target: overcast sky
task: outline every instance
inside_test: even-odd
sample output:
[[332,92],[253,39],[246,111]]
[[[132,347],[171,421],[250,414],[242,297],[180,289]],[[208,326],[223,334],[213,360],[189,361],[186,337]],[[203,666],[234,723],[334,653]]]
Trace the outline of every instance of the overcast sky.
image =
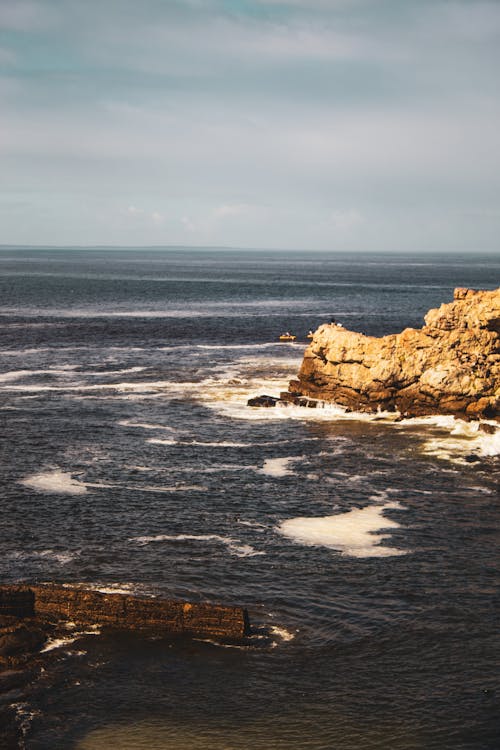
[[0,0],[0,243],[41,244],[213,245],[301,249],[436,251],[443,250],[497,251],[500,237],[500,2],[475,0],[110,0]]

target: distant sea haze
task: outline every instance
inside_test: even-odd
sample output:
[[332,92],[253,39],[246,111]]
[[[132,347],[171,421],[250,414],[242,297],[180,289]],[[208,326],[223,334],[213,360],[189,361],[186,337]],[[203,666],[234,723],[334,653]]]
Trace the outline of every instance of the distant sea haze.
[[[493,613],[500,571],[492,540],[497,518],[498,436],[448,416],[396,422],[394,416],[348,413],[332,403],[316,409],[247,407],[247,399],[260,394],[278,395],[298,373],[309,331],[334,318],[351,329],[378,336],[421,325],[426,311],[452,299],[454,286],[490,289],[499,286],[500,260],[490,255],[427,255],[254,252],[237,250],[30,248],[0,248],[1,571],[2,580],[82,583],[89,587],[247,606],[254,629],[248,643],[229,646],[214,640],[152,639],[75,630],[48,645],[47,673],[25,701],[12,698],[27,749],[176,748],[290,748],[294,750],[480,749],[496,747],[498,727],[495,658],[500,645]],[[295,344],[278,341],[285,330],[297,336]]]

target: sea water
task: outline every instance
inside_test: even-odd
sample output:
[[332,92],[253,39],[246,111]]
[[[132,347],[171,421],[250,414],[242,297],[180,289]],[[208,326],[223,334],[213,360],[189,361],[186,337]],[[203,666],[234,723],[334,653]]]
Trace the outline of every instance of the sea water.
[[[81,583],[108,591],[126,591],[248,606],[255,632],[247,645],[231,648],[212,639],[165,640],[75,632],[49,645],[55,660],[28,702],[16,704],[27,750],[253,748],[368,750],[498,748],[497,620],[498,588],[498,437],[450,417],[394,421],[394,415],[348,414],[338,407],[252,409],[245,404],[250,396],[279,393],[298,372],[309,331],[334,317],[348,328],[376,336],[422,326],[425,311],[452,299],[454,286],[490,289],[499,285],[500,261],[493,256],[353,254],[174,249],[1,248],[0,254],[0,400],[1,456],[0,575],[3,582],[42,581]],[[296,344],[278,342],[285,329],[297,335]]]

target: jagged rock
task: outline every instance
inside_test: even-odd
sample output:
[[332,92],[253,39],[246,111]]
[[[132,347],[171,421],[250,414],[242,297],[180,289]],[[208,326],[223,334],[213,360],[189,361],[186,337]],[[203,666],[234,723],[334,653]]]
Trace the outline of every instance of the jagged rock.
[[418,416],[436,414],[452,414],[468,418],[500,418],[500,290],[484,291],[456,288],[453,301],[429,312],[425,317],[425,326],[378,338],[351,331],[333,324],[326,324],[319,327],[305,353],[298,379],[290,382],[290,392],[343,405],[351,409],[364,411],[397,410],[404,416]]
[[276,397],[265,395],[260,395],[262,396],[255,397],[248,400],[247,403],[248,406],[257,407],[275,407],[279,399]]

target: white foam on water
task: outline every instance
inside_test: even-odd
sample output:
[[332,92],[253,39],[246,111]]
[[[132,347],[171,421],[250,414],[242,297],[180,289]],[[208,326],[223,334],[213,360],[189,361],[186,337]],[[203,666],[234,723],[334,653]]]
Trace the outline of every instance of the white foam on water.
[[385,547],[380,543],[390,535],[390,529],[400,528],[400,524],[385,517],[384,512],[391,509],[405,509],[397,502],[389,502],[383,505],[378,504],[329,516],[313,518],[309,517],[300,517],[286,520],[277,528],[280,533],[296,542],[309,546],[324,546],[338,551],[349,556],[361,558],[395,556],[407,554],[407,551],[389,547]]
[[227,441],[212,442],[208,441],[207,442],[195,440],[173,440],[151,438],[146,441],[151,444],[168,445],[195,446],[200,447],[223,448],[231,447],[238,448],[246,448],[261,445],[265,445],[276,444],[271,442],[265,443],[251,443]]
[[73,478],[72,474],[58,469],[34,474],[25,477],[19,483],[31,489],[42,492],[52,492],[62,494],[81,495],[87,493],[87,485]]
[[190,541],[203,542],[217,542],[226,546],[229,552],[238,557],[249,557],[265,555],[265,552],[255,550],[254,548],[230,537],[225,537],[213,534],[187,534],[169,535],[162,534],[154,536],[145,536],[129,538],[129,541],[134,542],[140,546],[142,546],[153,543],[169,541],[178,542]]
[[147,368],[143,366],[135,366],[129,368],[113,370],[101,370],[79,371],[75,374],[86,376],[96,376],[101,377],[115,375],[120,374],[124,374],[140,372],[144,371]]
[[[438,427],[448,431],[448,433],[430,438],[423,443],[422,448],[424,453],[457,463],[465,463],[465,456],[472,454],[481,457],[494,457],[500,455],[500,427],[496,421],[487,420],[467,422],[450,416],[408,419],[408,426],[412,425]],[[487,425],[492,432],[485,432],[482,425]]]
[[193,440],[194,441],[180,441],[179,444],[182,445],[192,445],[204,447],[210,447],[223,448],[227,447],[244,448],[250,447],[256,444],[251,443],[235,442],[228,441],[212,442],[205,442]]
[[244,520],[238,519],[238,524],[246,526],[255,529],[255,531],[259,533],[263,533],[266,528],[267,530],[267,528],[266,524],[254,521]]
[[[160,391],[159,396],[163,392],[168,393],[169,391],[177,392],[180,384],[165,380],[159,381],[147,381],[108,383],[94,384],[85,384],[75,383],[67,385],[54,385],[32,384],[5,385],[2,390],[16,392],[82,392],[115,391],[132,395],[137,394],[147,394]],[[191,388],[196,388],[199,384],[191,383]],[[79,374],[71,372],[72,375]],[[187,388],[187,384],[182,384]]]
[[144,587],[138,584],[128,583],[109,583],[105,584],[95,583],[85,583],[81,586],[86,589],[90,589],[97,592],[107,594],[123,594],[138,593],[139,591],[144,594]]
[[218,641],[214,639],[206,638],[193,638],[192,640],[197,642],[206,643],[217,647],[227,649],[246,650],[250,649],[248,645],[225,643]]
[[277,636],[284,642],[288,642],[294,639],[295,635],[289,631],[282,627],[275,626],[271,626],[270,629],[271,634]]
[[178,431],[169,426],[155,423],[147,423],[135,422],[132,420],[120,420],[117,424],[121,426],[136,428],[147,430],[156,430],[174,432]]
[[80,553],[80,551],[65,551],[63,552],[51,549],[47,549],[40,551],[28,551],[24,550],[11,552],[6,555],[9,559],[16,560],[27,561],[46,560],[44,559],[52,560],[61,565],[65,565],[73,561]]
[[304,460],[305,456],[292,456],[288,457],[276,458],[270,459],[266,459],[260,473],[277,478],[293,475],[294,472],[289,469],[289,465],[292,463]]
[[25,377],[36,375],[48,375],[69,376],[74,375],[75,366],[65,365],[67,366],[62,366],[58,369],[46,369],[28,370],[26,369],[6,372],[0,374],[0,383],[8,382],[21,379]]
[[73,635],[71,636],[54,638],[48,640],[45,646],[41,649],[40,653],[51,651],[62,647],[67,646],[76,641],[79,637],[79,635]]
[[182,483],[179,483],[173,486],[145,485],[98,482],[92,483],[88,482],[85,486],[100,489],[123,489],[138,492],[167,493],[186,491],[206,491],[208,487],[201,485],[190,485]]
[[[80,631],[74,631],[70,634],[72,635],[55,637],[48,640],[44,647],[41,649],[40,653],[46,652],[70,645],[83,636],[87,635],[91,635],[95,636],[100,634],[100,625],[94,625],[89,627],[89,629]],[[82,655],[87,652],[71,652],[71,655]]]
[[165,439],[155,438],[151,438],[146,441],[146,442],[150,444],[162,445],[166,445],[170,446],[175,445],[179,442],[178,441],[174,439]]

